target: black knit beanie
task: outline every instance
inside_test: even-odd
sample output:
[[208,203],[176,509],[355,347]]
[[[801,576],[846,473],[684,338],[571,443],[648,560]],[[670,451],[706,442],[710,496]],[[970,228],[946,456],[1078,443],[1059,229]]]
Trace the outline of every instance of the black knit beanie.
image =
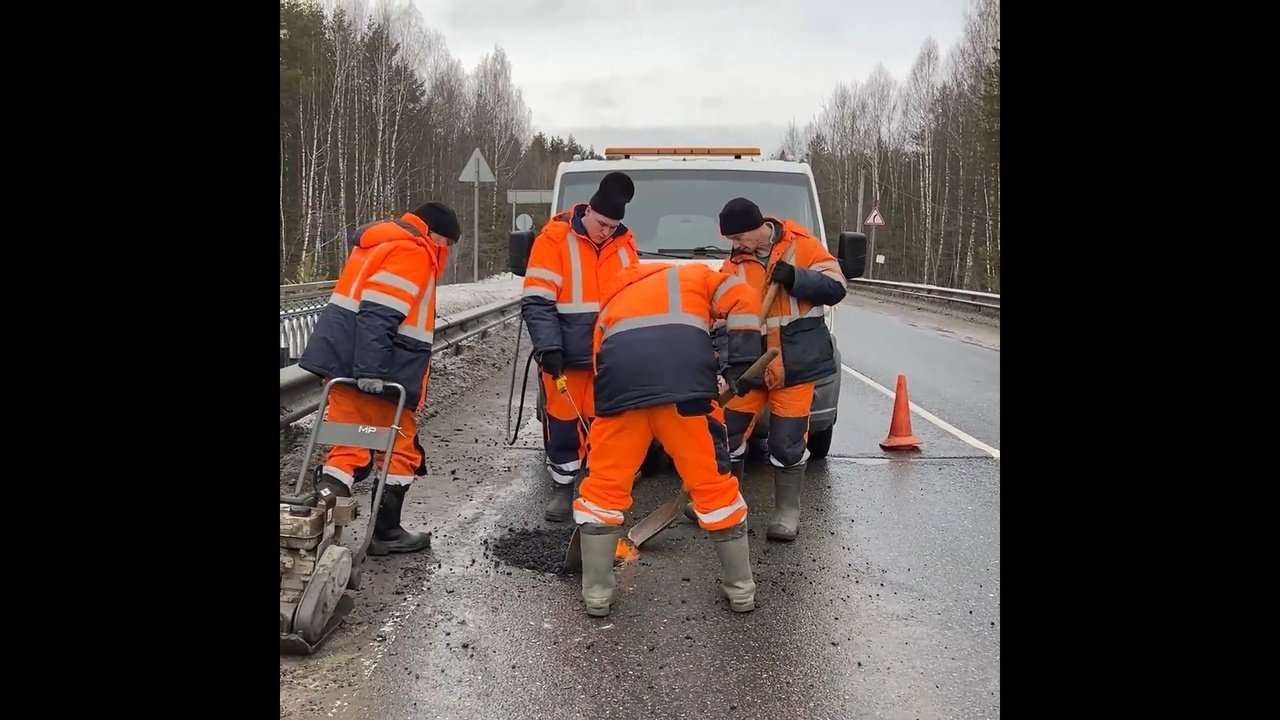
[[757,229],[764,224],[764,219],[758,206],[748,199],[739,197],[731,200],[726,204],[720,213],[719,218],[720,231],[723,236],[729,236]]
[[621,221],[624,217],[626,204],[633,198],[635,190],[633,181],[625,174],[621,172],[611,172],[603,178],[596,192],[589,201],[590,206],[594,211],[611,219]]
[[441,203],[432,201],[424,204],[412,213],[423,220],[427,225],[430,232],[434,232],[444,236],[456,242],[460,239],[461,231],[456,215],[452,209]]

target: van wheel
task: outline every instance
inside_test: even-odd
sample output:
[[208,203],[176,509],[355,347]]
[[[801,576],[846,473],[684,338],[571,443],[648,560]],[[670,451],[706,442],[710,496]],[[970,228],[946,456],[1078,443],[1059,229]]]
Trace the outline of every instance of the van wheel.
[[809,461],[816,461],[824,459],[828,453],[833,435],[834,425],[825,430],[815,433],[810,433],[807,445],[810,454]]

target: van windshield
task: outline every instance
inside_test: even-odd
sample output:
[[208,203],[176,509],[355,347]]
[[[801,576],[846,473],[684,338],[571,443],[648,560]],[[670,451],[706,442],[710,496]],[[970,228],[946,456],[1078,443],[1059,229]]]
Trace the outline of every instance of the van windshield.
[[[763,215],[793,219],[817,235],[817,212],[809,179],[805,174],[793,173],[700,169],[627,170],[635,185],[635,195],[626,208],[624,224],[632,230],[639,250],[648,253],[665,252],[686,253],[695,248],[712,255],[727,255],[731,245],[719,232],[718,216],[725,203],[736,197],[746,197],[760,206]],[[556,207],[558,212],[577,202],[587,202],[597,189],[600,181],[610,170],[571,172],[563,174]]]

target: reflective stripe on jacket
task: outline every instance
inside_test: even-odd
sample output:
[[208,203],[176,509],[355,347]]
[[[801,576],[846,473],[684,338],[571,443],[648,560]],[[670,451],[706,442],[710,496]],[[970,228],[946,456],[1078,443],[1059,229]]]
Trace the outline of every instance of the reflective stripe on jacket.
[[709,331],[715,319],[726,319],[728,363],[751,363],[761,355],[760,299],[750,286],[735,276],[719,272],[701,264],[676,266],[665,263],[647,263],[622,270],[602,294],[603,307],[593,333],[595,360],[594,400],[597,416],[615,415],[626,410],[718,396],[717,364]]
[[781,235],[772,247],[767,268],[749,252],[735,253],[725,260],[721,271],[735,274],[753,286],[763,299],[774,266],[780,258],[795,267],[795,282],[790,293],[784,288],[780,288],[771,307],[765,309],[765,328],[768,348],[780,348],[780,355],[767,367],[766,378],[768,388],[785,387],[821,379],[837,372],[832,340],[823,320],[824,306],[840,304],[847,292],[846,282],[837,260],[822,243],[794,221],[765,218],[781,229]]
[[632,232],[621,224],[612,236],[599,247],[586,237],[580,223],[588,205],[579,204],[551,218],[533,243],[523,285],[522,314],[536,353],[559,349],[563,352],[565,368],[589,369],[592,365],[592,329],[600,307],[601,288],[620,271],[639,262]]
[[[426,224],[416,216],[408,213],[397,220],[379,221],[360,227],[353,233],[356,241],[327,306],[322,311],[308,343],[298,362],[300,367],[322,377],[377,378],[405,386],[407,409],[419,409],[425,397],[435,322],[436,288],[443,248],[430,241]],[[383,396],[395,402],[395,391],[386,391]]]

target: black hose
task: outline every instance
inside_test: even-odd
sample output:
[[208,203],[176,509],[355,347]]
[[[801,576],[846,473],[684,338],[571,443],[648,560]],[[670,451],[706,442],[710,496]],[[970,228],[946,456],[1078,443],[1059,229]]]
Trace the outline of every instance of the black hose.
[[[515,425],[511,438],[507,443],[508,447],[514,444],[518,435],[522,422],[523,408],[527,387],[529,368],[534,358],[535,352],[531,350],[527,358],[522,385],[522,389],[520,403],[517,413],[517,417]],[[511,396],[514,397],[514,385],[513,383]]]
[[[518,436],[522,421],[524,401],[527,387],[529,367],[534,358],[535,351],[531,350],[526,363],[522,385],[521,399],[517,414],[517,421],[510,440],[505,443],[509,446],[514,444]],[[512,376],[509,391],[507,414],[507,420],[510,424],[510,406],[514,396],[515,373],[518,366],[518,358],[520,342],[523,326],[523,315],[521,315],[517,330],[513,361]]]

